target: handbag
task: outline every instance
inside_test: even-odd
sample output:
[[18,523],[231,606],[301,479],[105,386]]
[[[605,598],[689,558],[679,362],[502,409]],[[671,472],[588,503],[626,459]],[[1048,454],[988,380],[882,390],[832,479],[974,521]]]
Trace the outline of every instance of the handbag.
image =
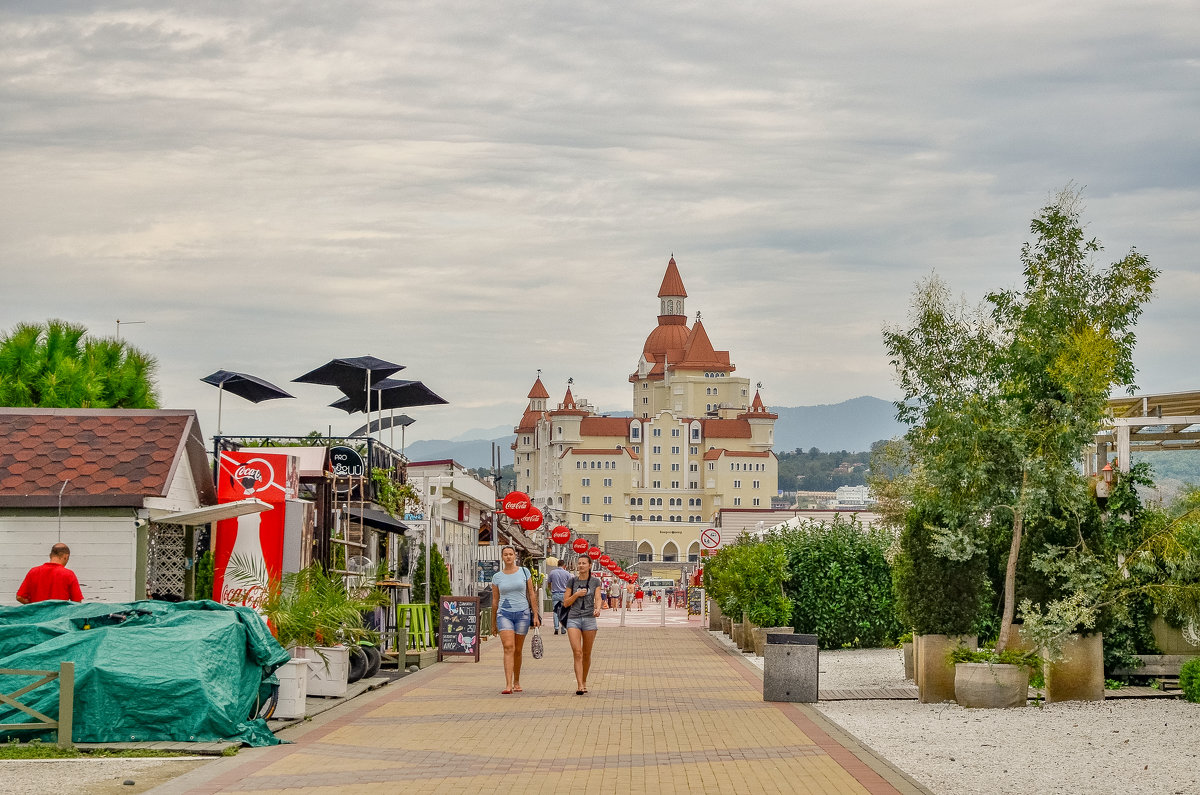
[[542,659],[544,652],[544,646],[539,627],[533,627],[533,636],[531,640],[531,652],[533,659]]

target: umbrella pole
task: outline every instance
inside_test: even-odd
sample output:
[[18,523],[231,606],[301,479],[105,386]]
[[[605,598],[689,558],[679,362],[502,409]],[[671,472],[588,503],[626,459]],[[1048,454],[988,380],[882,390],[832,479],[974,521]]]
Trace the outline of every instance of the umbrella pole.
[[389,446],[394,449],[394,409],[390,409],[390,427]]
[[222,409],[223,387],[223,383],[218,385],[219,392],[218,397],[218,423],[217,434],[219,437],[222,433]]

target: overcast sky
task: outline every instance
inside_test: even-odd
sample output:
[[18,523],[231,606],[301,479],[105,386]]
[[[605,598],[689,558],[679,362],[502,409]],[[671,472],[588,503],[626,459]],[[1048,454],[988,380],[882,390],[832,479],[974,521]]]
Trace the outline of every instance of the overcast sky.
[[1200,387],[1195,345],[1200,336],[1200,15],[1194,2],[966,3],[577,3],[573,2],[95,3],[36,1],[0,5],[0,326],[61,316],[110,335],[124,319],[121,335],[158,358],[164,406],[197,408],[205,434],[216,431],[217,390],[197,380],[218,368],[248,372],[273,381],[300,398],[255,405],[227,398],[223,430],[238,433],[348,432],[361,422],[325,405],[339,396],[333,389],[287,382],[331,358],[369,354],[408,365],[397,377],[421,379],[452,405],[413,410],[412,438],[452,438],[470,429],[517,423],[538,367],[555,401],[573,376],[576,393],[605,409],[628,410],[629,376],[657,314],[656,290],[672,253],[715,346],[730,350],[738,374],[763,383],[769,405],[795,406],[898,393],[881,346],[881,326],[903,321],[914,283],[934,269],[970,299],[1016,284],[1030,217],[1069,180],[1085,187],[1085,216],[1111,262],[1136,245],[1164,274],[1139,330],[1139,385],[1154,392]]

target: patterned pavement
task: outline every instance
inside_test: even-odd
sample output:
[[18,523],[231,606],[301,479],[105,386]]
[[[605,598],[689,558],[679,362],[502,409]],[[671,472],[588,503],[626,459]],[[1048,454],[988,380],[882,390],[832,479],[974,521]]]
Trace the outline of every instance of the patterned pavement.
[[546,656],[541,660],[524,659],[521,694],[499,695],[504,683],[499,640],[485,642],[481,663],[455,657],[360,698],[282,735],[294,744],[243,751],[237,756],[209,764],[156,790],[161,793],[416,792],[562,793],[566,792],[671,793],[916,793],[924,791],[805,705],[763,703],[760,672],[723,647],[678,610],[667,628],[642,624],[651,611],[648,605],[635,626],[616,627],[617,613],[604,615],[596,644],[588,694],[576,697],[567,637],[545,634]]

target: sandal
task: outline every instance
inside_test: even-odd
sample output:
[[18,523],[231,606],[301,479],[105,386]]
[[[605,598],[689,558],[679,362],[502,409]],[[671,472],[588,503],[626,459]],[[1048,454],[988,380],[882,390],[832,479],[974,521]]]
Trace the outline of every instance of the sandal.
[[512,687],[512,692],[517,693],[523,692],[523,688],[522,688],[518,685],[514,685],[513,689]]
[[581,695],[585,694],[585,690],[579,689],[581,690],[576,690],[575,693],[577,695]]
[[500,691],[500,694],[511,694],[513,693],[512,689],[507,689]]

